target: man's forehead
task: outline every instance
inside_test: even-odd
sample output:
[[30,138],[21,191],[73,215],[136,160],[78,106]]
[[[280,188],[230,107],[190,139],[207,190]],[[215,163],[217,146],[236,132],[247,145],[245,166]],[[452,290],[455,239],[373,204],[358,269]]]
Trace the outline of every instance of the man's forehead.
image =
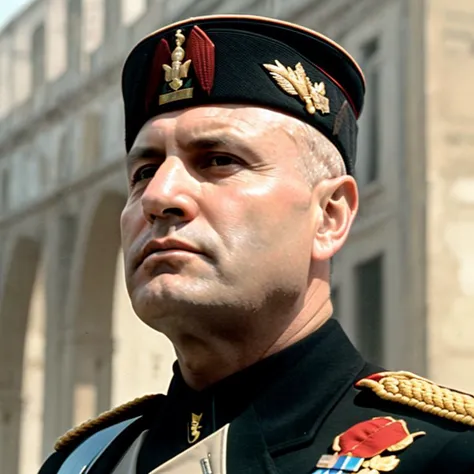
[[242,134],[250,138],[275,131],[280,132],[284,130],[292,135],[301,127],[300,121],[277,111],[261,107],[242,105],[216,105],[190,108],[156,116],[147,121],[138,134],[136,142],[145,137],[160,139],[171,133],[183,136],[202,135],[218,133],[235,135]]

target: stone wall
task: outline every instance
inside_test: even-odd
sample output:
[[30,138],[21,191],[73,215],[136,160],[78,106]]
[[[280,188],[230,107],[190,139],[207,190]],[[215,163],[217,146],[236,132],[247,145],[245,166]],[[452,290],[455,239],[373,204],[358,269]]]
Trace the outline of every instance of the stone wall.
[[426,127],[427,141],[426,167],[427,191],[427,255],[428,349],[429,371],[431,375],[449,385],[455,384],[474,392],[473,362],[474,356],[474,251],[472,243],[474,224],[474,99],[472,92],[474,73],[474,3],[469,0],[432,0],[427,4],[426,31]]

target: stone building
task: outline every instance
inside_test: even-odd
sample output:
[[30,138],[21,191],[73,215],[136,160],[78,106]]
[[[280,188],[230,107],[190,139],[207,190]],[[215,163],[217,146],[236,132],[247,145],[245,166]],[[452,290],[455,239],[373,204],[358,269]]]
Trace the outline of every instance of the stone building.
[[474,79],[474,3],[470,0],[161,0],[35,0],[0,32],[0,462],[2,472],[28,474],[35,472],[57,436],[72,425],[135,396],[166,389],[174,356],[170,343],[141,324],[131,311],[122,276],[118,221],[126,196],[122,110],[120,92],[120,71],[125,55],[137,40],[165,23],[186,17],[212,13],[243,13],[262,14],[300,23],[323,32],[343,44],[362,65],[368,80],[367,101],[360,129],[358,176],[361,187],[361,211],[348,246],[335,259],[333,277],[337,316],[366,357],[394,369],[407,369],[467,390],[474,390],[474,247],[470,241],[474,226],[474,102],[471,83]]

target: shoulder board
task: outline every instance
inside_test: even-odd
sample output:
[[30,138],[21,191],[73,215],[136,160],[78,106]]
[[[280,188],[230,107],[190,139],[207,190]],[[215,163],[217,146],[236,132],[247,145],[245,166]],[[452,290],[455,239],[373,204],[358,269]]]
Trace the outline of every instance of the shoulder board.
[[99,431],[123,420],[141,415],[147,410],[145,409],[166,396],[159,394],[154,395],[147,395],[133,400],[108,411],[104,412],[97,417],[86,421],[74,428],[68,431],[57,440],[54,447],[55,451],[61,451],[75,447],[87,437]]
[[429,380],[408,372],[401,371],[399,372],[383,372],[371,375],[356,382],[355,387],[361,389],[369,389],[382,399],[406,405],[422,411],[466,425],[474,427],[474,396],[438,385]]

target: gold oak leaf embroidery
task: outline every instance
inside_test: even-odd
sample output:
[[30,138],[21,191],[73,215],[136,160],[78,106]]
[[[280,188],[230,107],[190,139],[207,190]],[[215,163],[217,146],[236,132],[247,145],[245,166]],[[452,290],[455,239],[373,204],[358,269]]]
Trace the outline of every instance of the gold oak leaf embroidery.
[[325,86],[324,82],[316,83],[312,84],[305,71],[301,63],[296,64],[295,68],[286,67],[276,59],[275,64],[266,64],[262,65],[270,72],[270,74],[275,81],[284,91],[290,95],[298,95],[302,99],[306,106],[306,110],[311,114],[315,114],[317,110],[324,114],[330,113],[329,100],[326,96]]

